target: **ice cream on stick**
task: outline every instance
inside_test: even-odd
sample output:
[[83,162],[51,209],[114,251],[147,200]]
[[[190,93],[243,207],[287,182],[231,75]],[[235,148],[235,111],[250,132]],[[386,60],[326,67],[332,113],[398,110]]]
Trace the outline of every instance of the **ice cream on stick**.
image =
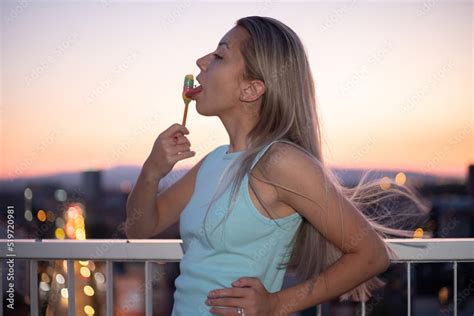
[[185,108],[183,118],[182,125],[185,126],[187,114],[189,102],[191,101],[191,98],[188,98],[187,93],[192,90],[194,85],[194,76],[191,74],[187,74],[185,77],[184,82],[182,96],[183,100],[185,104]]
[[186,94],[187,97],[193,100],[195,100],[196,95],[200,92],[202,91],[202,86],[198,86],[194,88],[189,90]]
[[184,126],[186,121],[188,106],[191,100],[195,100],[196,95],[200,92],[202,91],[202,86],[200,86],[194,87],[194,77],[192,74],[188,74],[185,76],[182,95],[183,100],[185,104],[185,110],[184,112],[182,125]]

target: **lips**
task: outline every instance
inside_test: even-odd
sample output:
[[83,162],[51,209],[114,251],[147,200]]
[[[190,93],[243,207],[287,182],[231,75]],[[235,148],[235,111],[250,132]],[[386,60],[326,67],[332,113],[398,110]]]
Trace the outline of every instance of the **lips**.
[[191,99],[195,100],[196,97],[203,89],[201,85],[200,85],[196,87],[191,89],[187,92],[186,93],[186,97],[190,98]]

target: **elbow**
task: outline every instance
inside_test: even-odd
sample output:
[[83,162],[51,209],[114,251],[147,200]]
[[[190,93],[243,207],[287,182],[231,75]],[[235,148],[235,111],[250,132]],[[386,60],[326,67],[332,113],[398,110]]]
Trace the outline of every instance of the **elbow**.
[[147,239],[151,236],[148,234],[141,229],[133,230],[129,230],[131,229],[125,231],[125,232],[127,239]]
[[386,271],[387,271],[391,264],[391,262],[390,258],[387,254],[384,258],[380,260],[380,272],[378,273],[382,273]]
[[385,247],[381,249],[383,250],[377,252],[371,256],[372,260],[370,260],[370,265],[372,265],[377,274],[383,273],[383,272],[387,271],[391,264],[391,260],[388,252],[385,248]]
[[126,230],[124,231],[127,238],[128,239],[148,239],[152,237],[153,235],[152,233],[142,227],[132,227],[134,228],[129,227],[124,229]]
[[142,234],[138,233],[134,231],[127,230],[125,233],[127,239],[144,239],[148,238],[148,237]]
[[374,248],[375,248],[375,250],[371,257],[374,265],[376,267],[377,273],[382,273],[386,271],[387,271],[391,264],[391,260],[389,250],[389,245],[386,244],[385,240],[380,238],[376,244]]
[[132,230],[125,225],[125,229],[124,232],[126,236],[127,239],[133,239],[137,238]]
[[[125,235],[127,239],[132,239],[136,238],[134,233],[133,228],[129,219],[129,218],[128,214],[126,220],[121,223],[120,225],[120,229]],[[127,210],[128,212],[128,207]]]
[[138,239],[147,238],[140,233],[142,231],[135,229],[133,228],[135,227],[131,227],[130,223],[127,221],[125,221],[124,226],[124,232],[127,239]]
[[384,243],[383,243],[378,247],[373,248],[371,251],[366,251],[361,253],[361,258],[365,258],[365,261],[369,270],[372,271],[371,274],[376,275],[384,272],[388,269],[391,264],[391,261],[389,253]]
[[391,263],[391,259],[389,249],[390,249],[389,247],[383,239],[382,242],[382,251],[381,251],[383,255],[380,257],[382,257],[381,262],[382,268],[381,266],[382,272],[385,272],[390,267]]

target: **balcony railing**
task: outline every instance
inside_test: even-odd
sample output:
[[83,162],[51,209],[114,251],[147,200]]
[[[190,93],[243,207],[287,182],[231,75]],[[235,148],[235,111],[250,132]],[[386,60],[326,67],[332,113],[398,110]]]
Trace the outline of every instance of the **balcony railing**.
[[[145,310],[147,316],[152,316],[152,304],[151,267],[151,262],[179,262],[182,257],[181,239],[159,239],[111,240],[107,239],[81,240],[49,240],[18,239],[12,240],[0,239],[0,257],[2,261],[6,259],[27,259],[29,263],[30,279],[31,316],[38,316],[38,286],[37,261],[61,259],[67,260],[68,316],[75,316],[74,260],[98,260],[106,262],[106,316],[113,316],[113,261],[136,261],[145,262]],[[395,252],[399,258],[391,263],[401,262],[407,264],[407,280],[411,280],[411,263],[452,262],[454,295],[453,300],[453,314],[457,316],[457,297],[458,293],[457,284],[457,271],[459,262],[474,262],[474,238],[438,238],[434,239],[384,239]],[[411,316],[411,282],[407,282],[407,315]],[[365,303],[361,302],[361,312],[364,316],[366,312]],[[318,305],[317,315],[321,315],[321,305]],[[3,300],[0,301],[0,310],[3,310]],[[9,244],[13,242],[13,248],[9,248]],[[2,280],[2,273],[0,268],[0,280]],[[0,288],[2,294],[4,289]]]

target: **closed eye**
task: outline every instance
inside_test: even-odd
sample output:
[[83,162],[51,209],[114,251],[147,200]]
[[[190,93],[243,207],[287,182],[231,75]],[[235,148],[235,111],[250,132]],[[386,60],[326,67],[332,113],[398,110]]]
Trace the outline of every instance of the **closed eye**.
[[217,59],[222,59],[222,57],[217,54],[214,53],[213,56]]

